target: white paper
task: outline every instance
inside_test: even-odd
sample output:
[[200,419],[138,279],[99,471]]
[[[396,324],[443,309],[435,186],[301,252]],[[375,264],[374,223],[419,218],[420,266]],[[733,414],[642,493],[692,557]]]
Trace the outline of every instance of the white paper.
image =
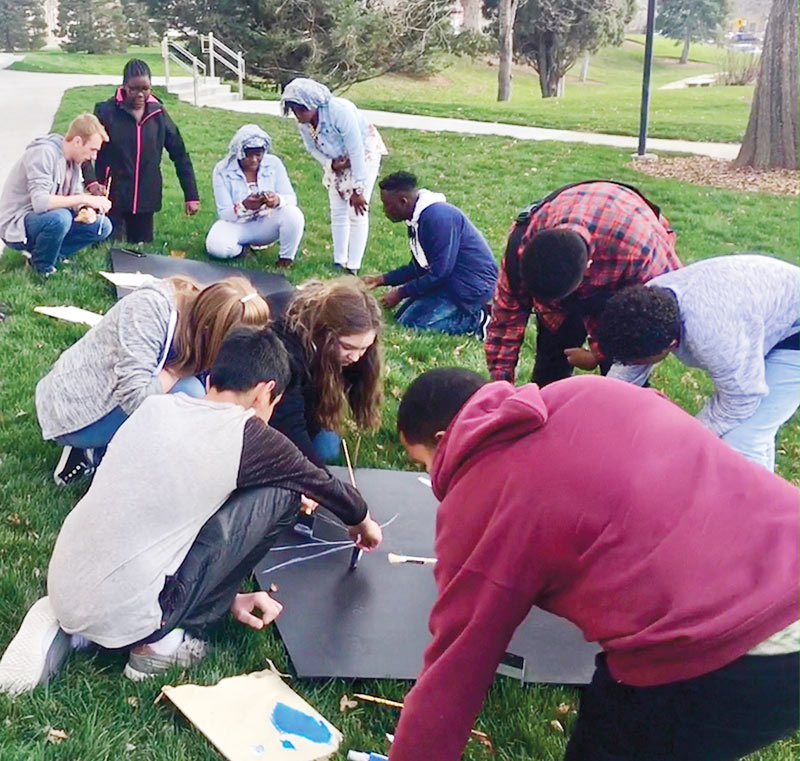
[[41,307],[34,307],[35,312],[58,319],[69,322],[81,324],[85,324],[91,327],[95,325],[102,319],[103,315],[74,306],[69,306]]
[[123,288],[132,290],[140,286],[142,283],[151,278],[156,279],[152,275],[144,274],[138,272],[134,273],[122,272],[119,273],[113,272],[100,271],[99,274],[116,286]]

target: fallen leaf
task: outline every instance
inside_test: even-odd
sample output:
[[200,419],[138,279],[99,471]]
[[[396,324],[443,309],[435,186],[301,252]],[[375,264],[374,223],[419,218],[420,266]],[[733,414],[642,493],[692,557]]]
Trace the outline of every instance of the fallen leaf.
[[391,395],[395,398],[399,398],[402,396],[402,392],[400,388],[396,386],[393,386],[390,391]]
[[22,525],[23,521],[20,515],[16,512],[7,516],[6,521],[12,525],[17,526]]
[[555,731],[562,733],[565,731],[563,726],[560,721],[554,719],[550,723],[551,728]]
[[47,734],[47,740],[52,743],[56,744],[60,743],[68,738],[68,734],[65,730],[53,728],[49,728]]
[[126,701],[130,706],[134,708],[138,708],[139,704],[139,699],[135,696],[131,696],[126,699]]
[[130,752],[136,750],[136,746],[134,744],[130,743],[126,743],[125,748],[126,751]]
[[170,249],[169,253],[170,257],[184,259],[186,258],[186,251],[175,249]]
[[340,699],[340,711],[343,712],[350,708],[354,708],[358,706],[358,702],[349,698],[346,694],[343,694]]

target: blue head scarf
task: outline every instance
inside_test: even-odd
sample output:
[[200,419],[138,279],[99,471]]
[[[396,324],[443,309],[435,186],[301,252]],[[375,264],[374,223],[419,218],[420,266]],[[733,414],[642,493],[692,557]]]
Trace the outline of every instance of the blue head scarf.
[[308,78],[296,78],[284,87],[281,99],[281,107],[284,114],[288,114],[288,103],[296,103],[310,110],[314,110],[328,103],[333,96],[331,92],[325,85]]
[[250,149],[261,149],[266,154],[271,152],[271,138],[264,130],[257,125],[253,124],[247,124],[239,128],[231,140],[228,151],[230,159],[239,161],[245,157],[245,150]]

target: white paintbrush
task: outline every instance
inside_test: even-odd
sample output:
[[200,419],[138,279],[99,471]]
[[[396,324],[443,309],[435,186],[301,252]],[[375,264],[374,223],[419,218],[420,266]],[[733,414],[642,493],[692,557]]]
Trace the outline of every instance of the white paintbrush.
[[436,563],[436,558],[400,555],[393,553],[388,553],[387,558],[388,562],[393,565],[406,564],[432,565]]

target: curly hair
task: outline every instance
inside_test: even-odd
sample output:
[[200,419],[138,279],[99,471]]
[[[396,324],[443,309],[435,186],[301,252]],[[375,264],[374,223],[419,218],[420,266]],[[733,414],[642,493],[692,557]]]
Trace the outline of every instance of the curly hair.
[[538,231],[526,245],[520,262],[520,275],[525,288],[537,298],[548,301],[561,299],[579,287],[587,266],[588,256],[588,248],[583,238],[574,231],[564,228],[552,228]]
[[[318,401],[315,416],[317,423],[330,430],[341,430],[346,402],[357,425],[362,428],[378,428],[383,398],[383,354],[380,338],[382,327],[381,311],[378,303],[357,278],[346,276],[325,281],[317,280],[306,281],[293,296],[287,308],[285,323],[287,328],[299,337],[304,348],[311,375],[316,385]],[[375,340],[358,361],[347,367],[341,365],[339,340],[343,337],[365,333],[373,330],[376,335]]]
[[612,360],[627,364],[660,354],[669,348],[670,344],[680,338],[680,316],[676,296],[668,289],[655,286],[636,285],[622,290],[609,299],[602,314],[597,338],[604,353]]

